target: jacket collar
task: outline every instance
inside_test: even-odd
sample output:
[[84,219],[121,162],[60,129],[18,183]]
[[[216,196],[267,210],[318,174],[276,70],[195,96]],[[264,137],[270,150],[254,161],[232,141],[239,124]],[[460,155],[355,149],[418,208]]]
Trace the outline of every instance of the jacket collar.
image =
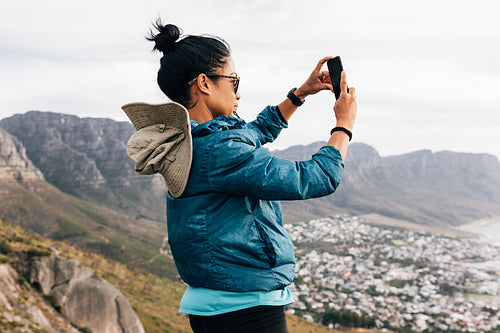
[[215,118],[207,122],[200,124],[197,121],[190,119],[192,137],[200,137],[208,135],[213,133],[230,129],[239,129],[245,127],[246,123],[243,119],[232,116],[223,115]]

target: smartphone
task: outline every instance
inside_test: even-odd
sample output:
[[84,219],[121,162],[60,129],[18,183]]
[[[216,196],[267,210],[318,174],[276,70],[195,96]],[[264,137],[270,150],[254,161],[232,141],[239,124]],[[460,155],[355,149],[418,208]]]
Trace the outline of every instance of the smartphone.
[[[340,87],[341,73],[343,69],[343,68],[340,56],[337,56],[327,61],[327,64],[331,80],[336,100],[337,99],[338,99],[340,95],[341,91]],[[347,92],[349,91],[347,87]]]

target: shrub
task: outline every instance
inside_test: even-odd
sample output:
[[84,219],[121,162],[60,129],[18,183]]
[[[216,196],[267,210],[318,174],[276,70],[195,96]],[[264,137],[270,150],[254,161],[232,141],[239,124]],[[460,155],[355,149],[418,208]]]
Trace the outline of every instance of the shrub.
[[27,251],[28,259],[28,260],[32,260],[38,257],[44,257],[51,256],[51,252],[50,251],[34,249],[33,248]]
[[2,241],[1,243],[0,241],[0,253],[6,255],[10,254],[13,250],[12,246],[7,242],[6,241]]
[[82,327],[84,328],[79,328],[79,331],[82,333],[92,333],[91,329],[86,327]]
[[43,298],[49,303],[53,306],[56,304],[56,297],[53,295],[49,294],[47,295],[43,295]]

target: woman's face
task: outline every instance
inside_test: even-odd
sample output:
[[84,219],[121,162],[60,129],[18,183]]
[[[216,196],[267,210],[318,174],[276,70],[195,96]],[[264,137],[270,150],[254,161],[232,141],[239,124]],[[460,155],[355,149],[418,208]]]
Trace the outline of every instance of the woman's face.
[[[239,92],[235,93],[234,80],[226,77],[212,77],[210,78],[214,83],[214,87],[209,106],[214,118],[223,115],[228,115],[233,116],[237,109],[239,100],[241,96]],[[231,57],[228,57],[225,66],[219,69],[216,74],[236,77],[237,75],[234,63]]]

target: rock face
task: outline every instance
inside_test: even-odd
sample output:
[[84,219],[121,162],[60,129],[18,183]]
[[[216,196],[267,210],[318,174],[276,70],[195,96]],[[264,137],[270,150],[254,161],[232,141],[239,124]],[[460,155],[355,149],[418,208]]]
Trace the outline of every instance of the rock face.
[[[500,164],[497,158],[488,154],[473,154],[444,151],[435,153],[426,150],[395,156],[382,157],[370,146],[358,143],[350,144],[346,159],[344,175],[340,186],[334,195],[324,198],[311,200],[301,204],[301,210],[310,211],[326,206],[348,209],[358,213],[367,213],[374,212],[387,216],[422,223],[444,225],[457,225],[478,219],[500,215]],[[284,151],[273,151],[275,155],[294,160],[310,158],[324,142],[306,146],[292,147]],[[294,203],[285,203],[283,204],[285,215],[288,209],[293,209]]]
[[27,157],[25,148],[22,143],[13,136],[0,128],[0,180],[5,179],[14,179],[19,181],[26,180],[43,180],[44,178],[42,173],[39,169],[35,167],[31,160]]
[[42,172],[48,182],[65,192],[89,201],[110,207],[110,208],[148,217],[157,220],[163,220],[165,215],[165,185],[160,187],[150,185],[159,175],[146,177],[137,174],[134,170],[135,164],[126,156],[126,143],[135,130],[129,122],[120,122],[103,118],[81,118],[71,115],[49,112],[32,111],[0,120],[0,127],[17,138],[26,148],[26,153],[33,162]]
[[45,331],[43,332],[66,333],[78,333],[79,331],[70,324],[58,313],[50,306],[36,293],[31,292],[19,284],[19,275],[9,264],[0,264],[0,331],[5,332],[24,332],[31,333]]
[[108,180],[109,183],[118,182],[124,177],[129,178],[134,175],[133,164],[123,152],[125,148],[125,143],[133,132],[133,128],[130,124],[123,122],[118,122],[108,119],[82,119],[76,116],[47,112],[40,112],[33,111],[23,114],[18,114],[0,121],[0,126],[23,142],[31,159],[42,171],[48,181],[60,189],[69,192],[75,187],[96,187]]
[[92,332],[113,333],[144,333],[144,328],[127,300],[120,291],[103,279],[95,275],[89,270],[78,267],[78,261],[60,257],[41,257],[31,263],[27,273],[27,277],[30,283],[38,286],[44,295],[51,295],[54,307],[74,325],[80,328],[89,328]]

